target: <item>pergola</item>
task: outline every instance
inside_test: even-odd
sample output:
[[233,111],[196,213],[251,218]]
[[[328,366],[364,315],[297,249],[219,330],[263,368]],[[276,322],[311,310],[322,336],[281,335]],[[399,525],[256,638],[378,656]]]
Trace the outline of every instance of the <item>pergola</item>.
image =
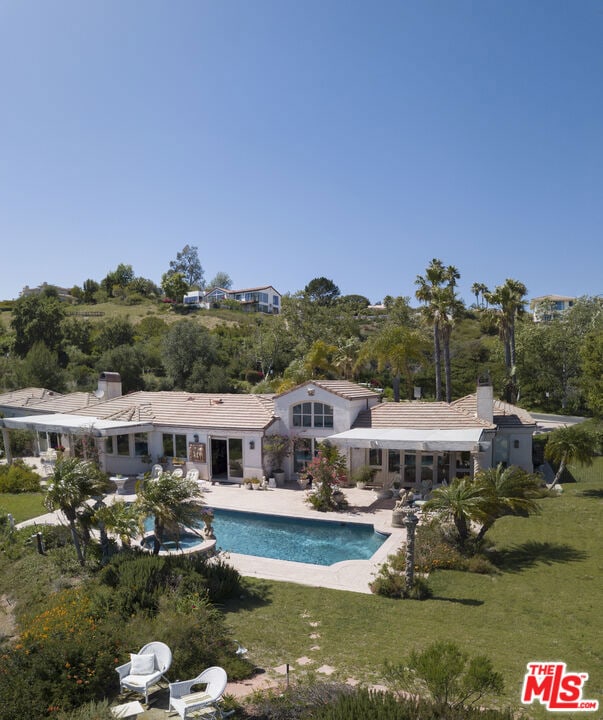
[[10,445],[7,431],[13,429],[28,430],[36,432],[50,432],[70,437],[79,437],[88,436],[96,438],[100,438],[135,432],[150,432],[153,428],[152,423],[136,421],[114,420],[108,420],[95,417],[72,414],[59,413],[7,418],[0,418],[0,425],[2,431],[7,460],[11,462]]

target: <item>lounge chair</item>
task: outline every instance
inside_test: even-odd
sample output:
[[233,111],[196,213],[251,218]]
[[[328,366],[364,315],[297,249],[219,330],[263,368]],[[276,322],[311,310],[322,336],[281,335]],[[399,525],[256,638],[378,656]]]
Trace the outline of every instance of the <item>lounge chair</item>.
[[144,695],[147,706],[149,689],[158,683],[168,670],[172,661],[172,653],[168,646],[161,642],[156,641],[147,644],[139,650],[137,654],[130,654],[131,661],[115,669],[120,678],[120,688],[130,690]]
[[174,469],[171,474],[174,477],[182,478],[184,474],[183,469],[180,467]]
[[[187,720],[187,714],[191,715],[201,709],[206,709],[202,717],[214,720],[218,720],[231,714],[222,712],[218,705],[227,686],[227,673],[222,667],[213,666],[205,670],[194,679],[170,684],[169,710],[175,710],[183,720]],[[205,688],[197,688],[191,693],[192,688],[205,685]]]
[[186,476],[186,480],[188,481],[197,482],[199,481],[199,471],[196,469],[192,469],[187,472]]

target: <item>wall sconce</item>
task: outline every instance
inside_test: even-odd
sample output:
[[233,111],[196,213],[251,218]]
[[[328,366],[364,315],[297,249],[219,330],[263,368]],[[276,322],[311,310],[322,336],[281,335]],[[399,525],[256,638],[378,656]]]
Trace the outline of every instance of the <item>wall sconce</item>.
[[194,442],[197,443],[199,442],[199,436],[198,434],[194,434],[193,437]]
[[307,389],[307,393],[309,396],[313,396],[315,392],[314,388],[309,388]]
[[255,442],[254,440],[250,440],[249,443],[249,447],[252,451],[255,447]]

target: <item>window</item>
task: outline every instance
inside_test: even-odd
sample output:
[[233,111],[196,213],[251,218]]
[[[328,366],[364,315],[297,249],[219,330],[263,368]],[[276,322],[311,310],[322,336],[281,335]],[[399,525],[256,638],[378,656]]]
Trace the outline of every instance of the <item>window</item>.
[[369,451],[369,466],[373,467],[377,467],[382,468],[382,449],[375,449],[371,448]]
[[298,404],[293,407],[293,427],[306,427],[329,428],[333,428],[333,408],[329,405],[317,402],[313,403],[308,402]]
[[129,435],[116,435],[117,454],[124,456],[129,456],[130,452],[129,443]]
[[273,297],[273,301],[272,303],[273,305],[278,307],[279,305],[279,297],[275,295]]
[[164,434],[162,435],[163,447],[163,453],[165,457],[187,457],[186,435],[176,434]]
[[229,475],[232,477],[243,477],[243,450],[242,439],[238,438],[230,438],[228,441],[228,449]]
[[388,472],[393,473],[400,473],[400,452],[396,450],[388,450]]
[[135,456],[139,457],[148,455],[148,437],[147,433],[138,433],[134,435],[134,452]]
[[313,450],[313,442],[311,438],[297,438],[294,443],[294,452],[293,456],[294,460],[294,467],[293,469],[296,474],[304,471],[307,465],[312,459],[314,455]]
[[413,452],[413,454],[406,453],[404,456],[404,477],[403,481],[406,486],[416,484],[416,456]]

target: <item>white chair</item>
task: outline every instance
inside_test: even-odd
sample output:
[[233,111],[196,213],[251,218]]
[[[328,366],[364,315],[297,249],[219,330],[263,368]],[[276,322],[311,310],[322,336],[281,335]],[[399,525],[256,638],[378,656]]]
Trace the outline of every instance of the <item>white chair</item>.
[[199,471],[196,469],[192,469],[187,472],[186,476],[186,480],[188,481],[197,482],[199,481]]
[[154,479],[158,478],[163,472],[163,467],[159,464],[155,464],[152,469],[151,474],[151,478]]
[[[175,710],[183,720],[187,720],[187,713],[191,714],[205,708],[204,716],[213,720],[217,720],[231,713],[223,713],[217,705],[222,697],[227,685],[227,673],[222,667],[213,666],[205,670],[194,679],[170,684],[169,710]],[[190,690],[197,685],[207,687],[194,692]]]
[[173,477],[182,478],[184,474],[183,469],[179,467],[175,469],[171,473]]
[[156,642],[147,643],[137,654],[130,654],[131,661],[115,669],[120,678],[120,689],[127,689],[144,695],[147,706],[149,689],[163,677],[171,665],[172,659],[172,653],[168,646],[161,642]]

